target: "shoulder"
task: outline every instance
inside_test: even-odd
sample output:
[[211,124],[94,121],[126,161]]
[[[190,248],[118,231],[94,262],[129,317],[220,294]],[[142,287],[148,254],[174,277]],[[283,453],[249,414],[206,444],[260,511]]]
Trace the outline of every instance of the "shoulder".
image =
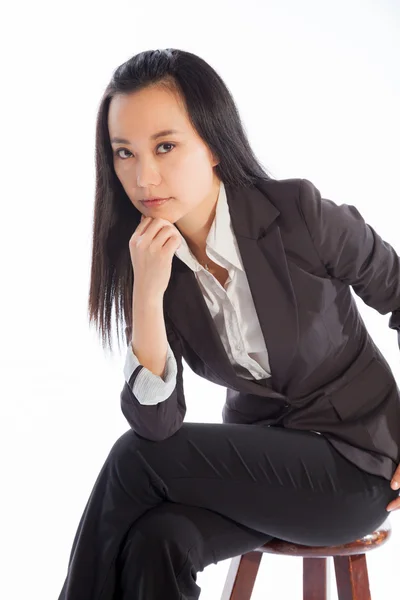
[[303,178],[289,178],[285,179],[259,179],[255,185],[262,193],[266,199],[272,204],[279,213],[278,221],[289,223],[293,226],[300,221],[304,221],[310,213],[314,214],[319,212],[322,204],[324,203],[319,190],[310,180]]
[[305,178],[268,179],[263,179],[259,178],[256,183],[255,186],[265,193],[271,201],[275,201],[277,204],[289,201],[295,203],[318,199],[322,199],[320,193],[317,187],[309,180]]

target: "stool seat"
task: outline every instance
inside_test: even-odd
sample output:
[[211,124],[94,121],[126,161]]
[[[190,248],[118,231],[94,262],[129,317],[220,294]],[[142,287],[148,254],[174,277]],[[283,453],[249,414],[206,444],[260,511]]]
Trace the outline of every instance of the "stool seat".
[[388,540],[391,534],[391,528],[389,518],[387,518],[384,523],[371,533],[361,538],[345,544],[336,546],[314,546],[312,547],[285,541],[275,538],[261,547],[256,551],[260,552],[281,555],[308,557],[320,557],[345,556],[357,554],[361,554],[380,546]]
[[307,546],[275,538],[257,549],[232,559],[223,590],[221,600],[251,600],[252,592],[263,553],[301,557],[303,561],[303,600],[327,600],[328,592],[327,563],[328,558],[332,557],[334,566],[337,586],[338,600],[371,600],[367,566],[365,553],[384,544],[390,538],[391,530],[389,515],[384,522],[372,532],[358,539],[342,545],[324,546]]

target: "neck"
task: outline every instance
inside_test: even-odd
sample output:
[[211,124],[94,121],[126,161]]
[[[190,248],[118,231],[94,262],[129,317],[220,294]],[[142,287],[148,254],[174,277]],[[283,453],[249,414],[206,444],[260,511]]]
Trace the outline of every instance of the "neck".
[[209,260],[205,252],[206,244],[206,240],[213,222],[215,218],[217,201],[218,201],[220,186],[220,180],[214,175],[214,184],[210,193],[206,199],[197,206],[193,212],[187,215],[175,223],[176,226],[186,241],[190,249],[200,263]]

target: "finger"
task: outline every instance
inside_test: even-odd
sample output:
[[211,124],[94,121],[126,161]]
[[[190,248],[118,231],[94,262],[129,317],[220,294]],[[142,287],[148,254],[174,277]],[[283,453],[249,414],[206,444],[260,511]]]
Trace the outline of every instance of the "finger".
[[397,499],[389,503],[386,508],[387,511],[396,510],[400,508],[400,498]]
[[150,224],[151,224],[151,220],[147,217],[143,215],[142,216],[139,223],[137,230],[142,231],[143,229],[143,234],[147,229]]
[[392,476],[392,478],[390,484],[393,490],[394,489],[398,489],[400,486],[400,466],[397,466],[397,467],[395,471]]

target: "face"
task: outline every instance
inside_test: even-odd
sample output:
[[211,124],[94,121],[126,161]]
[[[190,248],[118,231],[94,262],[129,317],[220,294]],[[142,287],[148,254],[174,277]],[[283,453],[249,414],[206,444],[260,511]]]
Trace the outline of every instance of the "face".
[[[218,197],[220,183],[213,167],[218,163],[205,143],[199,136],[191,124],[185,109],[177,93],[162,87],[155,86],[129,95],[118,95],[111,100],[108,118],[108,127],[112,147],[115,172],[132,204],[145,216],[161,217],[179,225],[189,234],[205,222]],[[161,206],[146,206],[140,201],[149,197],[171,198]],[[154,137],[164,130],[175,130],[175,132]],[[124,138],[125,142],[118,142],[114,138]]]

